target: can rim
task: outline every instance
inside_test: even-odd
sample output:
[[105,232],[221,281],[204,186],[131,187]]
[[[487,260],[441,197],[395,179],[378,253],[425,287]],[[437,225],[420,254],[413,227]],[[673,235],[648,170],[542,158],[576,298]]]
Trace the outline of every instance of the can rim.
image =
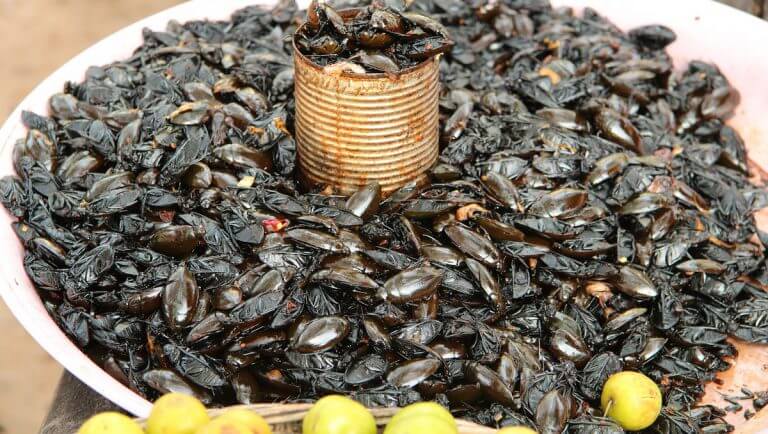
[[[334,74],[342,77],[363,80],[372,79],[370,80],[390,79],[392,75],[399,76],[411,73],[427,67],[431,64],[439,60],[441,55],[437,54],[413,66],[401,70],[395,74],[390,74],[382,72],[376,73],[366,73],[362,74],[343,71],[339,74]],[[308,66],[324,74],[324,67],[315,63],[305,56],[297,47],[295,35],[307,26],[306,22],[297,28],[292,38],[293,54],[295,59],[300,59],[304,65]],[[343,18],[351,17],[354,13],[356,15],[363,8],[350,8],[337,11]]]

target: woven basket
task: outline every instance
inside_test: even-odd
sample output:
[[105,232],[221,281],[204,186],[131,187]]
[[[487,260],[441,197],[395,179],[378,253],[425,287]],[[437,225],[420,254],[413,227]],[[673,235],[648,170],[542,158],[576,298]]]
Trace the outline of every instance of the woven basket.
[[[266,419],[272,427],[274,434],[298,434],[302,432],[302,420],[313,404],[254,404],[256,405],[229,407],[230,408],[246,408],[257,413]],[[461,420],[457,420],[458,430],[460,434],[494,434],[496,430],[466,421]],[[399,409],[397,408],[376,408],[371,410],[380,429],[379,432],[390,419]],[[223,409],[210,409],[209,413],[211,417],[218,416],[227,410],[227,407]],[[146,419],[138,419],[139,423],[143,425]]]

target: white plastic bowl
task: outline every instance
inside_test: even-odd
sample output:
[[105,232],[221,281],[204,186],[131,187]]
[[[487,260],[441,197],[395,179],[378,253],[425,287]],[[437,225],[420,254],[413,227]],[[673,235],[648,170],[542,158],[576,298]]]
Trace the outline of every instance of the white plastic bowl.
[[[768,24],[737,10],[706,0],[647,0],[643,1],[593,0],[553,0],[554,6],[592,7],[624,29],[659,22],[676,30],[679,39],[669,48],[678,66],[684,66],[689,59],[700,59],[716,62],[742,96],[742,103],[731,122],[741,133],[749,146],[751,158],[762,167],[768,168],[768,135],[768,57],[763,44],[768,43]],[[0,264],[0,293],[15,316],[38,343],[69,371],[85,383],[124,409],[138,416],[148,416],[150,403],[111,377],[81,352],[59,329],[46,312],[23,268],[23,250],[11,228],[12,219],[4,210],[0,215],[0,239],[5,240],[7,256]],[[235,10],[253,4],[271,5],[275,0],[193,0],[135,23],[101,41],[68,62],[45,80],[26,97],[0,129],[0,177],[12,173],[12,150],[14,142],[26,134],[20,118],[22,109],[46,114],[49,96],[62,90],[66,81],[81,80],[88,66],[106,64],[129,56],[142,41],[141,30],[146,27],[161,31],[171,18],[181,22],[196,19],[226,19]],[[758,428],[742,426],[739,432],[758,432]]]

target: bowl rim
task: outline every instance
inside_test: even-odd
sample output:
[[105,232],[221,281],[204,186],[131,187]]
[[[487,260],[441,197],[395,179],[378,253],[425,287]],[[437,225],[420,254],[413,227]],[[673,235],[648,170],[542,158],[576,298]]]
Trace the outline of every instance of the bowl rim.
[[[277,0],[190,0],[139,20],[111,34],[77,54],[34,87],[13,110],[0,129],[0,175],[15,174],[11,161],[12,146],[27,131],[21,121],[22,112],[48,113],[47,101],[52,94],[62,91],[66,81],[82,80],[88,67],[92,65],[106,65],[117,60],[130,57],[133,51],[142,42],[142,29],[163,30],[170,20],[213,20],[228,19],[234,11],[248,6],[271,7]],[[0,261],[0,295],[13,315],[26,331],[50,356],[81,381],[120,407],[137,416],[146,417],[151,409],[151,403],[111,376],[79,349],[59,328],[44,308],[41,300],[25,272],[22,264],[23,250],[9,223],[16,220],[4,209],[0,214],[0,237],[11,241],[8,249],[12,255],[8,260]]]

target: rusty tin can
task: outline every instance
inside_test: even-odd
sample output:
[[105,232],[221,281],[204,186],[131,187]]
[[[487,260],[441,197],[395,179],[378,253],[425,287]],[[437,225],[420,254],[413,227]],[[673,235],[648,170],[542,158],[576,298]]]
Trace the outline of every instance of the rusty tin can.
[[351,194],[370,182],[378,181],[385,195],[413,180],[425,176],[425,172],[437,161],[439,149],[439,58],[433,58],[393,76],[382,74],[330,74],[307,58],[294,45],[296,118],[295,125],[299,167],[305,180],[313,185],[331,185],[338,193]]

